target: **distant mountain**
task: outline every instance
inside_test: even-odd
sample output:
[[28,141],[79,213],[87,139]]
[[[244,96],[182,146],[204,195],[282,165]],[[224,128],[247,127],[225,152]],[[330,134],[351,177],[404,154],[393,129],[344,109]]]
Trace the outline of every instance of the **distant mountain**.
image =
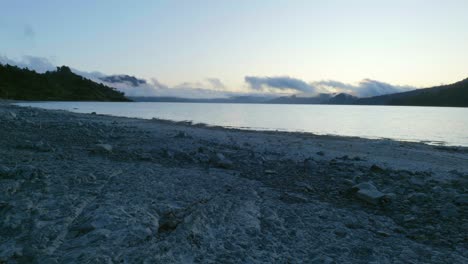
[[327,101],[326,100],[326,104],[338,104],[343,105],[352,104],[356,102],[359,98],[345,93],[341,93],[331,98]]
[[236,97],[222,98],[211,98],[207,99],[201,98],[191,98],[169,97],[130,97],[132,100],[140,102],[178,102],[201,103],[264,103],[271,99],[271,97],[255,96],[234,96]]
[[418,106],[441,106],[464,107],[468,107],[468,78],[459,82],[452,84],[423,89],[419,89],[407,92],[379,96],[359,99],[354,102],[355,104],[368,105],[395,105]]
[[142,79],[139,79],[133,76],[125,75],[109,75],[111,76],[107,76],[99,78],[101,80],[108,83],[129,83],[131,86],[136,87],[143,84],[146,84],[146,80]]
[[323,104],[327,102],[334,96],[331,94],[319,94],[318,96],[314,97],[302,97],[294,95],[290,96],[286,96],[275,98],[266,102],[266,103],[273,104]]
[[131,101],[125,97],[123,93],[119,92],[112,88],[92,81],[75,74],[66,66],[58,67],[56,71],[52,71],[41,74],[27,69],[22,69],[18,67],[9,65],[4,65],[0,64],[0,98],[5,99],[21,100],[60,101]]
[[294,95],[290,96],[275,97],[269,96],[238,96],[226,98],[200,99],[195,99],[175,97],[130,97],[132,100],[142,102],[179,102],[202,103],[247,103],[274,104],[350,104],[357,100],[357,97],[342,93],[337,95],[323,93],[313,97],[302,97]]

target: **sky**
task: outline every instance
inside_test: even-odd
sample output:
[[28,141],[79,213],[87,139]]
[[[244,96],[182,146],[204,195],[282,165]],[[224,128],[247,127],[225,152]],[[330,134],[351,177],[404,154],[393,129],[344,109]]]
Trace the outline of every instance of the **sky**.
[[169,0],[165,1],[151,0],[72,0],[66,1],[54,0],[0,0],[0,56],[5,60],[27,63],[30,58],[54,65],[66,65],[81,71],[132,75],[146,80],[153,86],[189,89],[194,88],[231,91],[295,92],[319,92],[325,82],[336,83],[356,89],[374,82],[389,84],[396,88],[425,87],[455,82],[468,77],[468,0],[394,0],[390,1],[368,0],[239,0],[233,1],[205,0],[191,1]]

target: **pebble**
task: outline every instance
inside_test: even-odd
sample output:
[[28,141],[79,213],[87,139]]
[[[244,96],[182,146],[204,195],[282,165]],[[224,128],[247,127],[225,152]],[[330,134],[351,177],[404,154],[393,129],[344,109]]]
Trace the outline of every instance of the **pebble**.
[[450,203],[444,207],[439,210],[440,215],[445,218],[457,217],[458,215],[458,211],[456,206]]
[[429,196],[423,193],[413,193],[409,195],[408,198],[409,201],[415,203],[422,203],[429,200],[430,198]]
[[110,144],[96,144],[96,148],[97,147],[102,150],[104,150],[108,152],[112,152],[113,148]]
[[464,194],[457,196],[454,200],[455,204],[460,205],[466,205],[464,206],[468,205],[468,194]]
[[212,163],[213,162],[215,166],[222,168],[228,169],[233,167],[233,162],[228,159],[221,153],[217,153],[212,159]]
[[366,182],[355,185],[351,188],[356,191],[356,197],[362,200],[375,205],[379,204],[381,201],[385,196],[385,194],[381,192],[370,182]]

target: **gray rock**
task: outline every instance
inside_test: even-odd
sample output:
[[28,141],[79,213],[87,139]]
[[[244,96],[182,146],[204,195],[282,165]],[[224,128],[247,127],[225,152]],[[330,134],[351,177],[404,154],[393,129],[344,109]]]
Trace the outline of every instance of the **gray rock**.
[[178,138],[191,138],[187,133],[183,131],[180,131],[173,137]]
[[3,177],[8,177],[10,175],[11,171],[8,167],[1,165],[0,166],[0,178]]
[[427,201],[431,198],[429,196],[423,193],[413,193],[408,196],[408,200],[414,203],[422,203]]
[[455,204],[464,206],[468,205],[468,194],[464,194],[457,196],[454,200]]
[[370,182],[365,182],[356,185],[352,187],[352,190],[356,191],[356,197],[362,200],[375,205],[380,204],[383,199],[385,196],[385,194],[381,192]]
[[424,180],[419,178],[413,177],[411,177],[410,182],[412,184],[418,186],[424,186],[425,182]]
[[228,159],[221,153],[217,153],[212,159],[213,163],[218,167],[228,169],[233,167],[233,162]]
[[375,165],[372,165],[370,169],[371,171],[372,172],[377,173],[381,173],[385,172],[385,170],[377,165],[373,164]]
[[113,148],[110,144],[96,144],[96,146],[98,149],[99,150],[107,151],[108,152],[112,152]]
[[177,227],[181,222],[180,218],[179,220],[178,218],[174,212],[169,212],[165,214],[159,219],[158,233],[170,232],[176,229]]
[[44,143],[42,140],[34,144],[33,148],[36,150],[43,152],[49,152],[53,150],[51,146],[47,143]]
[[11,111],[9,113],[12,119],[16,119],[17,117],[16,113],[15,113]]
[[439,210],[440,215],[445,218],[457,217],[458,215],[458,211],[456,206],[450,203],[449,203]]

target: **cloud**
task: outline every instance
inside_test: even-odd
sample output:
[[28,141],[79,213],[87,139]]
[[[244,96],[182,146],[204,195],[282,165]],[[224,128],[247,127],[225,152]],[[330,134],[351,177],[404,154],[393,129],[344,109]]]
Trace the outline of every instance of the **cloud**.
[[274,77],[264,77],[250,76],[246,76],[244,79],[247,84],[254,90],[263,90],[266,88],[271,88],[285,91],[286,90],[293,90],[305,93],[314,93],[318,90],[313,85],[308,84],[302,80],[286,76]]
[[357,85],[349,84],[333,80],[321,81],[317,81],[308,83],[305,81],[287,76],[283,77],[264,77],[246,76],[245,81],[252,90],[264,90],[269,88],[277,91],[278,90],[284,91],[288,90],[294,92],[300,96],[312,96],[321,93],[346,93],[360,97],[368,97],[407,91],[415,89],[417,87],[393,85],[387,83],[369,79],[365,79],[359,82]]
[[214,78],[207,78],[206,80],[212,87],[213,88],[217,90],[225,90],[226,88],[225,86],[220,79]]
[[17,66],[21,68],[27,68],[31,70],[33,70],[39,73],[43,73],[47,71],[52,71],[56,69],[56,66],[52,63],[47,58],[31,56],[24,56],[19,60],[10,59],[4,56],[0,56],[0,63],[5,64],[7,64]]
[[98,81],[102,83],[115,88],[122,92],[126,95],[132,97],[172,97],[195,98],[225,98],[236,94],[228,91],[220,90],[220,88],[224,86],[220,80],[216,79],[211,79],[200,82],[186,82],[173,86],[172,87],[159,81],[155,77],[148,81],[143,79],[139,79],[133,76],[123,75],[115,75],[111,76],[99,77]]
[[99,79],[105,82],[110,83],[126,83],[134,87],[139,87],[137,86],[143,85],[147,83],[146,80],[142,79],[139,79],[133,76],[125,75],[112,75],[108,76],[100,77]]
[[348,84],[337,81],[332,80],[315,82],[312,84],[322,89],[340,93],[346,93],[354,95],[360,97],[369,97],[382,95],[395,93],[407,91],[416,89],[416,87],[409,86],[405,86],[393,85],[387,83],[369,79],[364,79],[356,85]]
[[[309,82],[286,76],[268,77],[246,76],[244,79],[251,90],[244,93],[234,92],[228,90],[221,80],[214,78],[207,78],[198,82],[184,82],[177,85],[171,86],[162,83],[155,79],[147,80],[127,75],[108,75],[97,71],[89,72],[71,68],[74,73],[97,82],[102,83],[123,92],[128,96],[162,96],[196,98],[225,98],[231,96],[252,94],[263,95],[281,95],[294,93],[300,96],[314,96],[320,93],[346,93],[360,97],[369,97],[406,91],[416,89],[416,87],[395,85],[369,79],[365,79],[356,84],[349,84],[333,80]],[[0,55],[0,63],[14,65],[22,68],[26,68],[41,73],[55,70],[57,66],[48,59],[43,57],[28,56],[24,56],[19,60],[9,59],[8,57]]]

